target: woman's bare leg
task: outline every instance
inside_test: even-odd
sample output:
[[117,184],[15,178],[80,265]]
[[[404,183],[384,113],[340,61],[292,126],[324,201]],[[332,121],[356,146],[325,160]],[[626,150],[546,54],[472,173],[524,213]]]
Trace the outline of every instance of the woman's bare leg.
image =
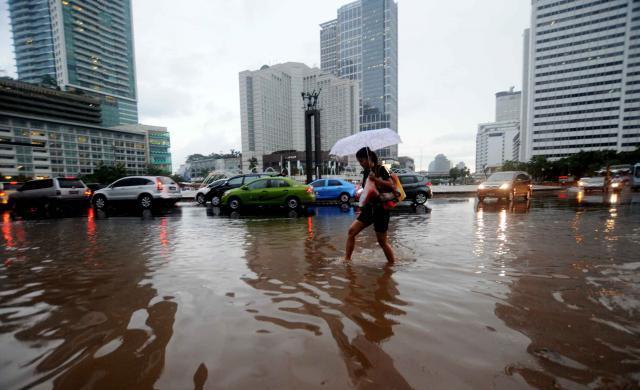
[[362,230],[368,226],[359,220],[355,220],[350,227],[348,231],[348,235],[346,243],[345,257],[344,260],[346,261],[350,261],[355,245],[355,238]]
[[377,240],[383,251],[387,259],[388,263],[393,263],[395,262],[395,258],[394,253],[391,247],[388,242],[387,236],[387,232],[376,232],[376,234]]

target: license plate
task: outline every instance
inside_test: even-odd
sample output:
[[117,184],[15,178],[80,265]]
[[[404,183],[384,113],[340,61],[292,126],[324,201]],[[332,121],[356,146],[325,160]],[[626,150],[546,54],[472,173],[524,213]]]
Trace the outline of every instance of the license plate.
[[79,193],[79,191],[69,191],[69,194],[74,195]]

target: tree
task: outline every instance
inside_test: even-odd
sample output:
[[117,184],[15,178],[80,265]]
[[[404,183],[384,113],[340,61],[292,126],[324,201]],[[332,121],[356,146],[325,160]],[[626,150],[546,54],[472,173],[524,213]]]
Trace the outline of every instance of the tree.
[[207,158],[209,157],[201,154],[195,153],[197,154],[194,154],[187,156],[186,162],[189,163]]
[[516,161],[507,160],[502,164],[501,171],[526,171],[527,169],[527,164],[522,162]]
[[114,166],[106,166],[99,162],[96,168],[95,168],[93,173],[82,177],[82,180],[87,183],[91,183],[94,182],[104,184],[109,184],[123,177],[127,176],[127,172],[123,163],[119,163]]
[[187,181],[182,177],[182,176],[178,174],[174,174],[174,175],[169,176],[174,182],[179,183]]
[[449,170],[449,175],[451,179],[453,182],[454,183],[456,182],[457,178],[461,176],[461,172],[459,168],[455,167],[454,167]]
[[148,165],[147,164],[146,175],[153,176],[170,176],[171,172],[162,169],[154,166],[152,165]]

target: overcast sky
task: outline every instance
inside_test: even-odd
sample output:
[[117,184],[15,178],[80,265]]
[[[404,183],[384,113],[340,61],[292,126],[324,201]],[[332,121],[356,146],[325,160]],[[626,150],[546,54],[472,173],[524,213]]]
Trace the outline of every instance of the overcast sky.
[[[303,62],[311,66],[319,66],[319,24],[335,18],[337,8],[350,2],[346,0],[162,0],[133,0],[134,32],[140,123],[168,126],[171,135],[174,171],[192,152],[205,154],[241,148],[238,72],[289,61]],[[437,153],[444,153],[454,164],[462,160],[473,169],[477,124],[494,120],[495,92],[514,86],[520,90],[522,74],[522,33],[529,23],[530,0],[399,0],[399,131],[403,141],[399,148],[400,154],[415,157],[416,165],[425,169]],[[16,77],[6,1],[0,7],[0,67],[7,76]]]

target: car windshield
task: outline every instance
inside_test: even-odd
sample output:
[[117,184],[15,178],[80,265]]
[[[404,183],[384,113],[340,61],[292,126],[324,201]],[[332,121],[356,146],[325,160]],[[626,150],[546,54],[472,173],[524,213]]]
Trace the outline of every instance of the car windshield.
[[509,172],[499,172],[492,174],[488,179],[488,181],[501,181],[512,180],[513,178],[513,173]]
[[61,178],[57,180],[59,181],[60,188],[83,188],[84,186],[82,182],[82,181],[75,179],[67,179]]

